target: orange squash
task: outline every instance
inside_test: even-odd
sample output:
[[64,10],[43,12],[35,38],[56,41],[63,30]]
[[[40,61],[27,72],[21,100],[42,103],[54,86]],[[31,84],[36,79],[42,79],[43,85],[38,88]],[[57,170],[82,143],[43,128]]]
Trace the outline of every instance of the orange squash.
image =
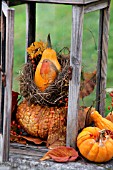
[[43,78],[42,77],[40,73],[40,70],[42,66],[43,61],[47,59],[48,60],[55,66],[58,71],[62,70],[61,69],[61,66],[59,62],[58,63],[57,55],[55,51],[55,50],[52,49],[50,39],[50,35],[48,35],[48,48],[44,50],[43,54],[42,55],[41,59],[37,66],[35,73],[34,81],[38,88],[42,91],[44,91],[49,85],[50,84],[54,81],[55,77],[51,82],[48,82],[48,80]]
[[77,140],[77,146],[81,154],[87,159],[94,162],[105,162],[110,160],[113,156],[113,139],[111,139],[109,135],[108,136],[105,130],[101,130],[97,127],[86,127],[88,128],[84,128],[80,134],[78,135]]
[[105,129],[113,131],[113,123],[105,118],[104,118],[100,115],[98,111],[93,111],[95,112],[92,112],[90,116],[91,116],[92,121],[94,121],[95,125],[96,126],[101,129]]

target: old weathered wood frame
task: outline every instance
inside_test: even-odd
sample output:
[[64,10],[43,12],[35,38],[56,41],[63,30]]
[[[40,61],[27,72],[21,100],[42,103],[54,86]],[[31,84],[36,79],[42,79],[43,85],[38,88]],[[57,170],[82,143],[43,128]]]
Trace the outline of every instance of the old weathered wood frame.
[[[35,15],[36,3],[50,3],[59,4],[72,5],[72,31],[71,44],[70,65],[71,65],[73,69],[72,76],[72,80],[70,80],[69,85],[69,96],[68,107],[67,128],[67,138],[66,142],[67,146],[70,146],[75,147],[76,145],[76,139],[78,131],[78,113],[79,99],[80,77],[81,73],[82,55],[82,36],[83,30],[84,14],[90,12],[98,10],[100,10],[99,35],[98,55],[97,70],[97,83],[96,98],[98,102],[97,103],[97,108],[99,112],[103,115],[104,115],[105,98],[106,92],[105,94],[106,82],[107,63],[108,49],[108,41],[109,19],[109,10],[110,0],[31,0],[18,0],[15,2],[9,0],[7,2],[9,6],[17,5],[26,3],[27,5],[27,9],[26,16],[27,14],[26,31],[26,47],[28,47],[35,39],[35,21],[36,17]],[[6,154],[5,147],[3,147],[4,152],[5,153],[1,155],[1,160],[4,161],[8,161],[9,149]],[[6,132],[7,144],[7,148],[9,145],[9,130],[7,130]],[[8,129],[10,125],[10,120],[8,124],[6,119],[6,123],[7,129]],[[7,83],[6,86],[11,92],[11,88],[7,87]],[[9,63],[12,65],[11,60]],[[9,114],[10,110],[8,113]]]
[[[0,105],[0,126],[3,126],[1,127],[0,128],[0,162],[8,160],[9,156],[9,152],[10,136],[10,121],[11,115],[12,97],[12,79],[13,61],[13,54],[14,48],[13,50],[14,32],[14,10],[8,7],[6,3],[4,2],[2,2],[2,20],[1,29],[2,33],[1,44],[1,54],[0,61],[2,68],[1,67],[0,80],[0,95],[1,100]],[[4,80],[3,78],[4,76]]]

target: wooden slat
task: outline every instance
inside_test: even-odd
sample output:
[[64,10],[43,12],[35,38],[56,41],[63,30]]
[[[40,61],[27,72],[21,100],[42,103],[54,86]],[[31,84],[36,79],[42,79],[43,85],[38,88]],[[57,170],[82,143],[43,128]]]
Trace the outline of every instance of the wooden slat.
[[[51,3],[64,4],[74,4],[72,5],[77,4],[86,4],[98,1],[101,1],[99,0],[32,0],[33,3],[34,2],[47,3]],[[30,2],[31,0],[22,0],[22,2]]]
[[85,12],[86,13],[91,12],[105,8],[108,6],[109,6],[109,0],[104,0],[102,1],[101,1],[97,2],[99,1],[89,4],[85,5],[84,13]]
[[[26,15],[26,48],[31,45],[31,42],[32,44],[35,40],[35,34],[36,20],[36,4],[31,2],[27,4]],[[26,54],[25,57],[26,55],[25,61],[27,61],[27,52]]]
[[[7,12],[9,8],[5,1],[3,1],[2,4],[2,10],[5,16],[6,18],[8,14]],[[11,9],[11,8],[10,7],[10,9]]]
[[[1,109],[1,96],[2,90],[1,92],[2,86],[1,75],[1,71],[0,74],[0,134],[2,131],[2,126],[1,128],[2,122]],[[0,13],[0,66],[1,64],[1,12]],[[0,2],[0,11],[1,11],[1,7],[2,5],[0,0]]]
[[8,7],[6,3],[6,2],[3,1],[2,4],[2,10],[6,18],[7,14]]
[[[1,28],[1,37],[2,35],[1,42],[1,61],[2,71],[5,72],[5,52],[6,38],[6,18],[4,14],[3,13],[2,11],[2,15],[1,17],[2,21]],[[1,138],[0,145],[1,143],[1,147],[0,149],[1,149],[0,153],[1,151],[0,158],[0,162],[2,162],[2,155],[3,141],[3,122],[4,108],[4,87],[2,81],[1,82],[1,96],[0,94],[1,100],[1,109],[0,107],[1,115],[1,120],[0,124],[1,128],[1,135],[0,140]],[[1,78],[2,80],[2,77]]]
[[73,69],[72,74],[72,79],[69,83],[69,98],[68,105],[67,130],[67,140],[66,142],[67,146],[71,146],[75,148],[75,143],[78,131],[78,113],[79,97],[80,79],[81,73],[81,69],[82,51],[82,36],[84,12],[84,10],[83,6],[73,6],[72,21],[72,31],[71,48],[70,61],[70,65],[71,65]]
[[14,33],[14,11],[13,9],[9,9],[7,10],[6,25],[6,70],[5,68],[6,76],[6,84],[4,98],[4,109],[3,126],[3,138],[2,155],[2,161],[8,161],[9,155],[9,151],[10,135],[10,124],[11,114],[12,98],[12,81],[13,69],[12,71],[13,65],[13,54],[14,48],[13,50]]
[[49,3],[64,4],[88,4],[93,2],[102,1],[100,0],[18,0],[14,2],[15,1],[9,0],[8,2],[9,6],[13,6],[22,4],[28,2],[32,2],[30,1],[34,2],[45,3]]
[[[2,19],[1,28],[1,65],[2,69],[1,78],[2,79],[2,76],[5,71],[5,52],[6,38],[6,18],[3,12],[2,11],[1,21]],[[2,81],[1,82],[1,96],[0,94],[1,100],[1,104],[0,108],[1,114],[1,123],[0,121],[1,125],[0,123],[1,129],[1,134],[3,134],[3,119],[4,105],[4,86]]]
[[44,154],[45,153],[48,151],[47,147],[41,146],[43,147],[31,145],[24,145],[16,143],[11,143],[10,148],[10,154],[20,154],[22,156],[23,155],[28,156],[26,155],[32,156],[36,156],[38,159],[38,157],[42,157]]
[[22,0],[11,1],[13,0],[9,1],[11,0],[7,1],[8,6],[16,6],[19,5],[27,3],[25,2],[20,1]]
[[100,15],[99,32],[99,38],[98,55],[97,72],[97,83],[96,100],[100,102],[97,102],[97,106],[96,107],[99,112],[104,116],[105,114],[105,104],[106,92],[105,87],[106,89],[106,83],[107,67],[108,50],[108,39],[109,23],[109,8],[110,7],[106,8],[100,11]]

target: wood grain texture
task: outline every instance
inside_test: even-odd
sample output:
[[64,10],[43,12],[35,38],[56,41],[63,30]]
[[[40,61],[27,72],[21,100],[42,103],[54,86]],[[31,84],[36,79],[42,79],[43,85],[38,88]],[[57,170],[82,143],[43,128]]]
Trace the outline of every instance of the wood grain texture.
[[[2,160],[2,155],[1,157],[2,153],[1,155],[2,147],[2,119],[1,106],[1,98],[2,90],[1,92],[2,86],[1,75],[1,71],[0,73],[0,163]],[[0,13],[0,41],[1,39],[1,11]],[[0,42],[0,66],[1,64],[1,40]],[[0,0],[0,12],[2,8],[1,9],[2,4]]]
[[2,150],[1,155],[2,153],[2,161],[8,161],[9,156],[9,152],[10,134],[10,123],[11,115],[12,97],[12,79],[13,69],[12,71],[13,65],[13,54],[14,48],[13,50],[14,33],[14,11],[13,9],[7,8],[6,25],[6,48],[5,65],[6,81],[6,85],[4,95],[4,105],[3,122],[3,143]]
[[7,13],[8,7],[7,5],[3,0],[2,5],[2,10],[5,16],[6,17],[7,17]]
[[106,90],[106,86],[107,70],[107,66],[108,50],[108,37],[109,33],[108,35],[109,27],[109,9],[110,11],[109,7],[104,9],[103,8],[100,12],[100,16],[99,31],[99,40],[98,51],[98,55],[97,72],[97,84],[96,97],[96,101],[98,101],[96,107],[98,111],[99,111],[102,116],[104,116],[105,112],[105,104],[106,92],[105,88]]
[[[26,9],[26,48],[30,46],[35,40],[35,34],[36,30],[35,32],[36,27],[35,29],[36,25],[36,4],[31,2],[27,4]],[[25,61],[27,62],[28,58],[27,57],[27,52],[26,55]]]
[[[1,75],[2,76],[0,71],[0,132],[1,134],[2,132],[2,122],[1,109],[1,98],[2,90],[1,92],[2,86],[2,80],[1,79],[2,79]],[[1,39],[1,11],[0,13],[0,41]],[[1,65],[1,40],[0,42],[0,67]],[[2,5],[0,0],[0,12],[2,8],[1,7]]]
[[91,12],[105,8],[109,6],[109,0],[104,0],[95,2],[85,5],[84,13],[85,12],[86,13]]
[[[2,16],[1,20],[2,18],[1,31],[2,36],[1,47],[1,59],[2,73],[5,72],[5,51],[6,37],[6,18],[2,10]],[[0,155],[0,162],[2,162],[3,158],[3,153],[2,155],[3,149],[3,122],[4,108],[4,91],[5,91],[2,81],[1,82],[1,96],[0,94],[1,100],[1,109],[0,107],[1,111],[0,109],[1,113],[1,123],[0,121],[1,125],[0,124],[1,128],[1,139],[0,143],[1,141],[1,145],[0,150],[1,148]]]
[[7,2],[8,6],[10,7],[11,6],[15,6],[27,3],[25,2],[20,1],[22,0],[18,0],[14,1],[10,0],[8,1]]
[[[77,4],[81,4],[79,5],[83,4],[87,4],[95,2],[98,2],[102,0],[33,0],[31,1],[33,2],[42,3],[49,3],[64,4],[68,4],[72,5],[73,3],[73,5]],[[16,2],[9,0],[8,2],[9,6],[13,6],[22,4],[28,2],[26,3],[31,2],[30,0],[17,0]]]
[[[42,4],[42,2],[47,3],[53,3],[66,4],[86,4],[98,1],[100,0],[31,0],[37,2],[41,2]],[[22,0],[22,2],[29,2],[30,0]]]
[[27,145],[20,144],[16,143],[11,143],[10,148],[10,154],[20,154],[21,157],[24,156],[28,157],[27,156],[27,155],[32,156],[37,157],[37,159],[42,157],[48,150],[47,147],[44,146],[40,147],[42,146]]
[[[6,52],[5,54],[6,50],[5,52],[6,38],[6,18],[3,11],[2,12],[1,21],[2,19],[1,28],[1,37],[2,35],[1,40],[1,65],[2,69],[1,78],[2,79],[3,72],[4,74],[5,72],[5,56]],[[2,80],[1,82],[1,110],[0,108],[1,114],[1,132],[3,135],[3,120],[4,106],[4,90],[5,92]]]
[[83,26],[84,10],[83,6],[73,6],[72,11],[73,11],[72,16],[72,31],[71,46],[70,63],[73,69],[72,75],[72,79],[69,83],[69,95],[68,108],[67,125],[67,140],[66,142],[67,146],[71,146],[75,148],[76,136],[77,138],[78,130],[78,113],[79,97],[80,81],[81,73],[82,47],[82,38]]

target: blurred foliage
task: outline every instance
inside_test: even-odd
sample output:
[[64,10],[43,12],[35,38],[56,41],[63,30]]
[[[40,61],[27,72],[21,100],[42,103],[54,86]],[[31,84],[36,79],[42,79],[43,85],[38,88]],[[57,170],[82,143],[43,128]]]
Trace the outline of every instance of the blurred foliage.
[[[65,46],[70,48],[71,40],[71,26],[72,18],[71,20],[72,12],[72,7],[68,5],[44,4],[39,3],[36,7],[36,37],[36,41],[43,40],[41,41],[46,41],[46,39],[49,32],[51,35],[53,49],[54,48],[57,52]],[[83,70],[87,72],[87,71],[91,72],[95,70],[96,68],[97,63],[98,43],[98,35],[99,17],[99,13],[97,10],[96,12],[92,12],[85,15],[84,19],[83,40],[82,64]],[[18,79],[19,73],[24,62],[24,59],[26,47],[25,40],[26,42],[26,7],[25,5],[15,6],[15,30],[14,39],[15,37],[14,46],[14,73],[13,88],[15,91],[19,91],[19,84]],[[113,48],[112,44],[113,40],[113,1],[111,2],[110,19],[109,41],[108,58],[108,62],[107,83],[107,88],[112,88],[113,86],[113,78],[111,73],[113,66],[112,56],[113,54]],[[95,90],[94,93],[86,98],[86,103],[92,104],[92,100],[95,99]],[[109,103],[109,95],[107,95],[107,101],[106,108]]]

